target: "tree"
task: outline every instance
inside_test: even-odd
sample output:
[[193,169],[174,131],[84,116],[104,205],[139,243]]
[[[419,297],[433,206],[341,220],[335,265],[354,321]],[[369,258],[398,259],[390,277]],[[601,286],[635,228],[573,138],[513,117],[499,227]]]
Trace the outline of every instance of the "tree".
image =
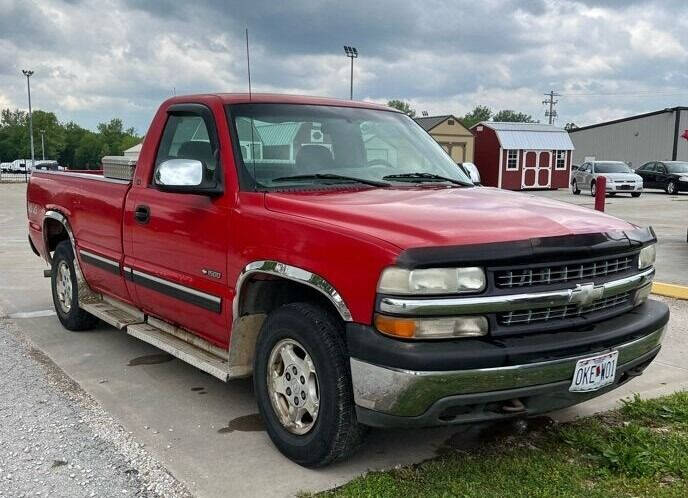
[[564,129],[568,132],[572,131],[579,128],[575,123],[571,122],[568,122],[564,127]]
[[394,99],[387,102],[387,106],[394,108],[404,113],[413,118],[416,114],[415,110],[411,107],[409,103],[401,100]]
[[496,122],[516,122],[531,123],[535,122],[532,117],[532,116],[521,112],[517,112],[512,110],[502,110],[498,112],[492,116],[492,120]]
[[469,128],[482,121],[488,121],[492,115],[492,111],[488,107],[484,106],[478,105],[473,110],[463,116],[462,120],[463,124],[468,128]]

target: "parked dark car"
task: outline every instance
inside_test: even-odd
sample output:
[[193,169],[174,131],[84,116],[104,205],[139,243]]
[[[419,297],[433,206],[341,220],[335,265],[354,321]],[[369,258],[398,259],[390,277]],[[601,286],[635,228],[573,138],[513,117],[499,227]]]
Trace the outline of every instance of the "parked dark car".
[[657,188],[665,190],[669,194],[676,194],[682,191],[688,191],[688,162],[674,161],[660,161],[656,162],[652,161],[645,164],[636,170],[637,174],[642,177],[645,188]]

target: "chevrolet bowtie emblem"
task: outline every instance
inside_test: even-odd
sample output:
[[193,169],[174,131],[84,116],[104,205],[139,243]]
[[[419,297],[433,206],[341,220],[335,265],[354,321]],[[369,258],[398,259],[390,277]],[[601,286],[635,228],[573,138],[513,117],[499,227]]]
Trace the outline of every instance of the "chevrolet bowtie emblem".
[[586,284],[578,284],[572,291],[569,301],[571,304],[575,304],[582,308],[590,305],[596,300],[602,298],[604,290],[603,286],[596,286],[592,283],[588,283]]

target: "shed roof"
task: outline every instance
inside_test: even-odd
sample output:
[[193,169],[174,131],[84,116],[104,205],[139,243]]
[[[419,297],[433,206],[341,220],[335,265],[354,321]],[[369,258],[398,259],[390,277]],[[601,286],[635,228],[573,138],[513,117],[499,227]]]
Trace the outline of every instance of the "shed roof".
[[257,130],[264,145],[284,145],[291,144],[295,138],[301,124],[301,123],[292,122],[294,123],[284,122],[286,123],[268,124],[255,124],[256,130]]
[[429,131],[438,125],[442,122],[453,116],[451,115],[443,115],[439,116],[431,116],[419,117],[413,118],[424,130]]
[[473,128],[480,125],[490,128],[494,130],[503,149],[555,150],[574,150],[574,146],[567,131],[553,125],[537,123],[503,122],[490,122],[485,121],[475,124]]

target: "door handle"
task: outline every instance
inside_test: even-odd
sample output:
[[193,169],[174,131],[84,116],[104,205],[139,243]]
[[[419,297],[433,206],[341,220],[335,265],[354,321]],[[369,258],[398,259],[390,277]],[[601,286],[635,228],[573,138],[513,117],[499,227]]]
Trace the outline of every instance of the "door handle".
[[146,205],[138,205],[135,209],[134,218],[141,224],[145,224],[149,222],[150,216],[150,208]]

